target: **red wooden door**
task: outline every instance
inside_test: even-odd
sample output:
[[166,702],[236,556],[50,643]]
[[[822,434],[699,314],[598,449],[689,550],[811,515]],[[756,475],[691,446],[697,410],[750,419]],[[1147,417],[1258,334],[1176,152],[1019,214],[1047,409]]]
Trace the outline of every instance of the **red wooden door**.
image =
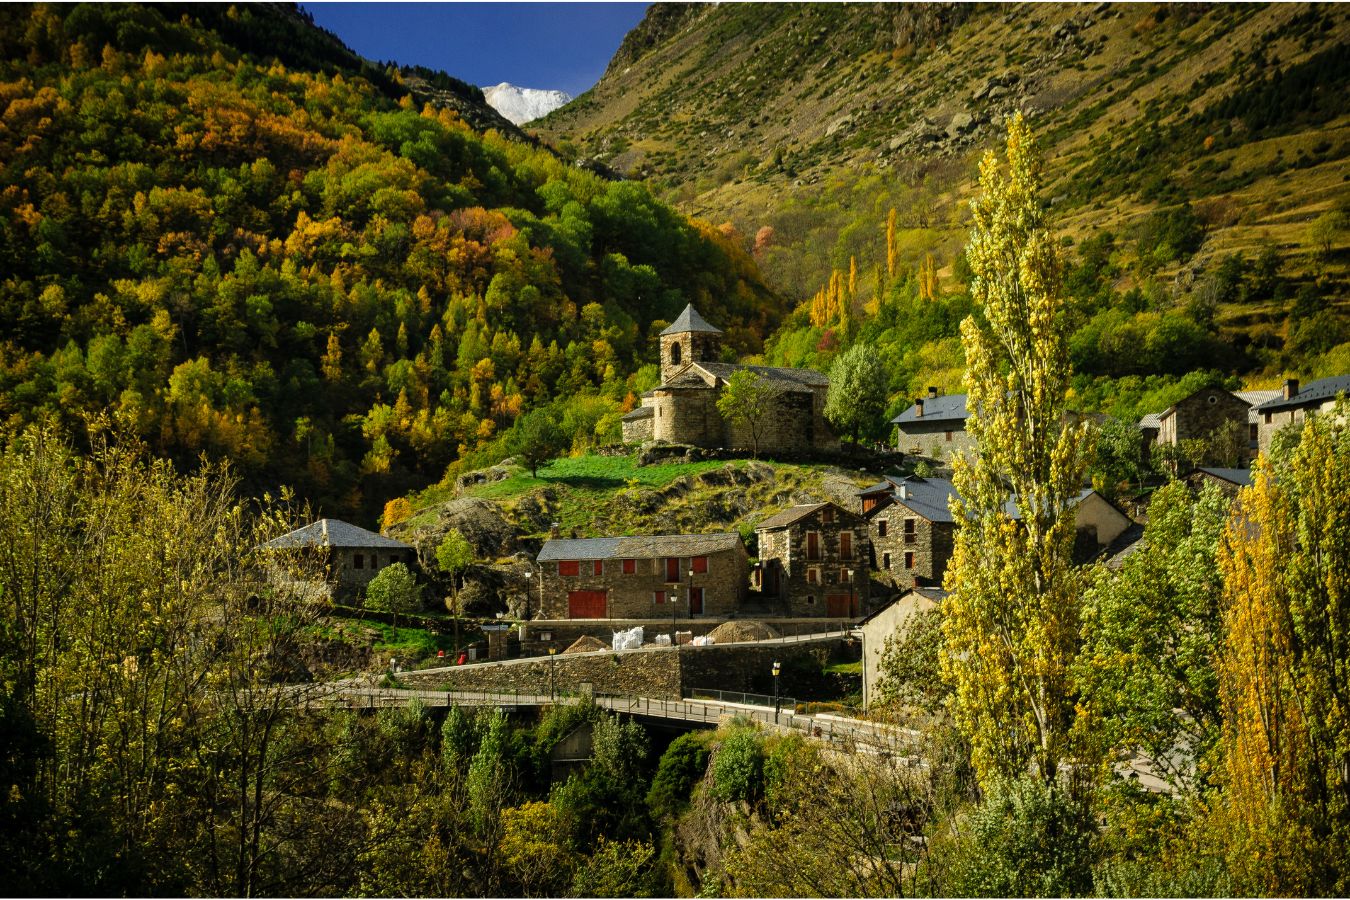
[[679,565],[679,558],[666,558],[666,583],[675,583],[680,580]]
[[836,618],[845,618],[852,615],[851,606],[851,596],[847,594],[839,594],[837,595],[827,595],[826,600],[826,609],[827,617]]
[[703,612],[703,587],[690,588],[689,605],[689,615],[701,615]]
[[606,618],[607,592],[602,591],[577,590],[568,593],[569,617],[575,619]]

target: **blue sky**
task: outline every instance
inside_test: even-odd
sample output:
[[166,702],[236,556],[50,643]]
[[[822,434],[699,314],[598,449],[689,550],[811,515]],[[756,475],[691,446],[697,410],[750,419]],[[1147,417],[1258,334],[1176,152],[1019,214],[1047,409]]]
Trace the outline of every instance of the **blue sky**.
[[609,3],[363,2],[341,3],[307,2],[301,4],[319,25],[335,33],[356,52],[369,59],[421,65],[441,70],[471,83],[487,87],[505,81],[524,87],[562,90],[576,96],[596,83],[625,34],[643,18],[647,3]]

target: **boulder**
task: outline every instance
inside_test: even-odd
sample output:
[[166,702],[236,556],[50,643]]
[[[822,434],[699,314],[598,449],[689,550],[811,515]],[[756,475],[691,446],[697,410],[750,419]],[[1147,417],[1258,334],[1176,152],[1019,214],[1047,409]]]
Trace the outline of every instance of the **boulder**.
[[946,130],[947,137],[955,138],[967,130],[972,126],[974,120],[970,114],[963,112],[957,112],[950,120]]

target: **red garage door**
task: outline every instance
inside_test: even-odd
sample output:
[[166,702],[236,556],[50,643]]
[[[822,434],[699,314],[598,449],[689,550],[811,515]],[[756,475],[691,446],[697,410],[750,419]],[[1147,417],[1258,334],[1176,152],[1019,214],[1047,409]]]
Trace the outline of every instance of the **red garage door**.
[[834,618],[844,618],[852,615],[851,604],[852,597],[846,593],[841,595],[828,595],[826,598],[826,607],[827,617]]
[[568,595],[569,607],[569,617],[574,619],[599,618],[606,618],[607,592],[603,591],[582,591],[570,591]]

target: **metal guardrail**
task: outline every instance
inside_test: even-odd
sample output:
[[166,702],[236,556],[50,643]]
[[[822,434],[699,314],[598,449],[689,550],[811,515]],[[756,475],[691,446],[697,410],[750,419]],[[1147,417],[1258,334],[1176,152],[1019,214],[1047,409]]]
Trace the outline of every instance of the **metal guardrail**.
[[709,700],[722,703],[777,708],[784,711],[795,711],[797,703],[796,698],[786,697],[780,697],[775,700],[774,696],[761,694],[727,691],[712,689],[693,689],[690,694],[690,699],[703,700]]

